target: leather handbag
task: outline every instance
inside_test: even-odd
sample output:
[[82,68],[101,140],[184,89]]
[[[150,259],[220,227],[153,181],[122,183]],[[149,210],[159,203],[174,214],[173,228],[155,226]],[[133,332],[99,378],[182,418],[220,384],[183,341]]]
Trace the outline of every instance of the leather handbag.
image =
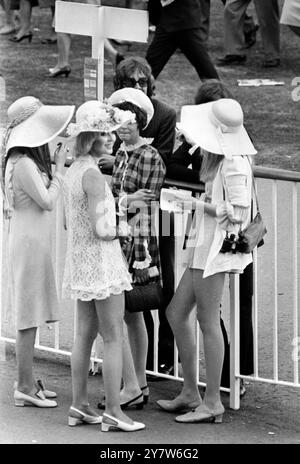
[[155,281],[151,281],[146,284],[133,284],[133,289],[129,291],[125,291],[125,309],[130,312],[136,312],[153,310],[162,308],[164,303],[163,292],[160,282]]
[[247,227],[239,232],[238,236],[237,247],[237,251],[244,253],[251,253],[255,247],[261,247],[264,243],[263,237],[267,232],[266,228],[259,210],[254,218]]

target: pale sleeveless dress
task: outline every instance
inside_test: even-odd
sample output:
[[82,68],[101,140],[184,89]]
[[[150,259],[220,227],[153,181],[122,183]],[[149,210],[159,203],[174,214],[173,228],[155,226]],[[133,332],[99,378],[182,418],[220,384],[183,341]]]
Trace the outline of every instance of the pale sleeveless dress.
[[[66,173],[63,186],[63,190],[67,229],[67,249],[63,283],[63,298],[79,299],[85,301],[106,299],[113,294],[119,294],[126,290],[131,290],[131,278],[128,272],[126,262],[121,250],[119,240],[106,241],[97,237],[93,231],[88,212],[88,198],[82,187],[82,179],[85,172],[89,169],[99,169],[93,157],[88,155],[76,159]],[[111,191],[105,180],[106,221],[111,225],[116,225],[115,202]]]

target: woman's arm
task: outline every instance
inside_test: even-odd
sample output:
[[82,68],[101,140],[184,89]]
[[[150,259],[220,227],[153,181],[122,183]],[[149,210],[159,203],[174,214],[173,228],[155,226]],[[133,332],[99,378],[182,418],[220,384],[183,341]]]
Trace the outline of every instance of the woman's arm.
[[[150,191],[154,194],[154,200],[158,200],[165,176],[166,171],[165,166],[156,150],[154,150],[151,146],[150,151],[145,150],[141,155],[137,175],[137,184],[140,189],[146,189]],[[133,267],[149,267],[151,260],[147,247],[147,242],[151,232],[151,208],[149,202],[142,206],[136,205],[139,210],[137,221],[138,219],[138,224],[133,234],[134,238],[135,264],[134,262]]]
[[28,157],[23,157],[16,163],[14,171],[16,178],[24,192],[29,196],[43,209],[49,211],[53,209],[60,191],[63,180],[63,176],[58,172],[55,173],[48,189],[46,188],[36,164]]
[[104,176],[98,171],[94,169],[88,169],[84,174],[82,180],[82,187],[88,198],[88,212],[93,231],[98,238],[108,241],[115,239],[117,235],[116,224],[114,223],[109,223],[107,214],[108,212],[108,205],[105,199],[105,188],[108,188],[105,182]]

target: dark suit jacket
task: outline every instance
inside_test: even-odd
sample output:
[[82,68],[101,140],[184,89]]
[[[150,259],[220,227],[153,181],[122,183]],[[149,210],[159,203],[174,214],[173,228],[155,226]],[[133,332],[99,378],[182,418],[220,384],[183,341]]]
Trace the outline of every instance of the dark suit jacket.
[[[172,179],[188,182],[195,183],[200,183],[199,175],[200,177],[201,159],[199,147],[192,155],[189,154],[190,144],[185,141],[177,148],[172,155],[168,163],[167,168],[167,172],[166,177]],[[187,167],[192,163],[192,169]]]
[[154,109],[154,115],[146,129],[141,132],[142,137],[154,137],[152,144],[158,151],[166,165],[168,164],[168,160],[171,158],[174,146],[176,121],[176,114],[175,110],[166,104],[154,98],[151,99]]
[[150,22],[170,32],[188,29],[197,28],[201,26],[201,11],[200,0],[175,0],[170,5],[163,7],[161,5],[160,0],[149,0],[148,6]]

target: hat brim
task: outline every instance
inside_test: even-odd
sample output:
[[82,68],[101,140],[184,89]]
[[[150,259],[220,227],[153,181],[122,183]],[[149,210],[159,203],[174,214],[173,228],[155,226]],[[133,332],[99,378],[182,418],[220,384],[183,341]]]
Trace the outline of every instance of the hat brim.
[[71,123],[69,126],[68,131],[73,125],[72,131],[68,134],[68,139],[72,139],[76,138],[79,134],[86,132],[93,132],[98,133],[105,132],[109,133],[117,131],[123,124],[123,123],[112,125],[109,128],[101,129],[90,128],[82,129],[76,124],[78,123]]
[[64,130],[71,120],[75,110],[75,105],[67,106],[57,106],[43,105],[31,116],[24,121],[13,128],[10,133],[6,146],[6,151],[14,147],[20,146],[27,147],[37,147],[48,143],[57,136]]
[[217,128],[212,122],[209,116],[213,102],[197,105],[186,105],[182,107],[180,126],[184,132],[186,132],[194,142],[206,151],[217,154],[234,156],[243,155],[254,155],[258,152],[253,145],[243,125],[234,133],[223,132],[222,135],[224,141],[226,145],[226,154],[222,149],[217,132]]
[[145,127],[146,128],[150,122],[154,114],[154,108],[152,103],[150,99],[142,90],[131,88],[123,88],[115,91],[107,100],[111,105],[119,104],[125,102],[130,102],[134,104],[139,107],[146,112],[147,118],[147,123]]

